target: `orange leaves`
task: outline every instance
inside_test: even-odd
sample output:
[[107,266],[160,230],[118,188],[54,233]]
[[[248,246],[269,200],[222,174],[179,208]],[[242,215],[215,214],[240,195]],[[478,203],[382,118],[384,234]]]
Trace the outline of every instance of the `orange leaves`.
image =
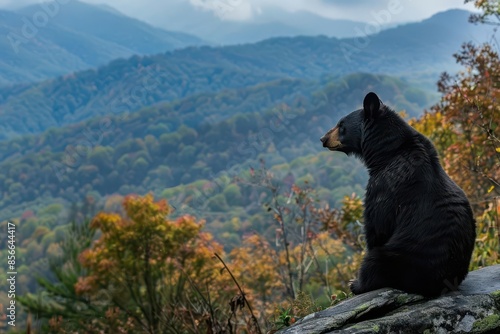
[[78,295],[82,295],[90,293],[96,289],[97,287],[96,280],[95,276],[91,276],[87,277],[79,277],[77,282],[75,286],[75,291]]
[[464,66],[465,70],[453,77],[446,74],[442,76],[438,86],[443,95],[440,103],[434,106],[430,112],[426,112],[419,121],[413,121],[412,125],[419,131],[430,137],[434,143],[443,161],[447,172],[465,191],[473,201],[483,201],[487,196],[492,184],[500,179],[500,167],[497,149],[500,145],[500,106],[498,102],[500,98],[500,61],[499,56],[490,45],[476,46],[470,43],[463,46],[462,50],[455,57],[458,63]]
[[105,285],[136,279],[138,284],[143,284],[142,278],[145,272],[158,277],[166,275],[165,268],[173,268],[166,263],[183,266],[191,265],[195,266],[206,265],[211,256],[214,249],[220,251],[222,247],[213,241],[211,235],[199,232],[204,224],[196,222],[194,218],[189,216],[184,216],[174,220],[168,220],[167,215],[171,212],[166,200],[155,201],[152,195],[141,196],[126,196],[122,204],[127,217],[122,217],[117,214],[100,212],[92,221],[92,227],[101,229],[101,237],[93,244],[92,248],[85,251],[80,255],[80,260],[83,266],[89,270],[89,275],[86,279],[79,282],[79,290],[89,292],[91,287],[97,286],[88,282],[99,282]]
[[302,192],[303,190],[295,184],[293,184],[291,189],[293,193],[298,194]]
[[[79,259],[83,267],[88,270],[88,275],[78,279],[75,289],[78,294],[112,307],[112,312],[106,315],[118,319],[120,328],[127,322],[133,321],[135,326],[142,327],[146,326],[150,332],[164,332],[172,324],[161,319],[171,319],[174,315],[179,317],[179,307],[188,305],[200,295],[193,293],[192,286],[200,287],[204,292],[208,283],[215,284],[220,276],[213,261],[214,252],[223,253],[222,246],[215,242],[209,233],[201,232],[204,222],[197,222],[192,216],[183,216],[171,221],[167,216],[171,211],[166,200],[155,201],[152,195],[145,196],[128,196],[123,200],[124,216],[112,213],[98,213],[92,221],[92,227],[100,229],[100,236],[91,247],[80,254]],[[210,298],[217,299],[218,291],[211,291]]]
[[282,278],[280,275],[280,264],[278,261],[278,254],[262,236],[255,234],[243,237],[242,247],[234,248],[230,254],[232,270],[237,279],[244,288],[245,292],[251,291],[246,297],[249,299],[256,310],[262,316],[271,316],[273,309],[273,301],[281,299],[284,293],[284,286]]

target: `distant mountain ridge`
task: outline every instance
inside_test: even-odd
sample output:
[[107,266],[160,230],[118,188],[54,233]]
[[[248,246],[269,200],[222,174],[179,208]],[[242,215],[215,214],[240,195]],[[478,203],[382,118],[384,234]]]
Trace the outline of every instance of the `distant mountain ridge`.
[[151,56],[135,57],[115,61],[96,70],[89,70],[47,81],[27,87],[13,87],[0,89],[0,138],[5,139],[17,135],[42,132],[51,127],[57,127],[82,121],[96,116],[128,112],[163,101],[170,101],[198,93],[218,91],[222,89],[248,87],[262,82],[286,78],[311,79],[315,80],[326,75],[343,75],[356,72],[388,74],[407,78],[412,81],[425,80],[433,85],[442,71],[457,69],[452,55],[469,38],[479,38],[486,35],[486,29],[466,23],[469,13],[465,11],[450,11],[424,21],[384,30],[378,34],[361,38],[341,39],[322,37],[273,38],[259,43],[224,47],[193,47]]
[[[134,54],[154,54],[184,47],[190,45],[196,45],[201,43],[200,39],[192,35],[179,32],[166,31],[122,14],[108,6],[96,6],[78,1],[72,1],[64,5],[60,5],[59,13],[52,18],[51,22],[80,33],[104,40],[110,43],[114,43],[134,52]],[[39,5],[33,5],[19,10],[18,13],[28,16],[32,16],[41,9]]]
[[[129,114],[101,116],[76,124],[48,130],[41,134],[25,136],[0,143],[0,189],[8,190],[0,200],[0,220],[15,216],[29,207],[33,209],[40,202],[51,203],[59,199],[78,201],[90,192],[106,196],[117,192],[122,194],[150,192],[161,193],[165,188],[211,178],[229,167],[239,168],[250,162],[254,163],[258,155],[264,157],[269,167],[309,154],[316,154],[322,150],[319,140],[320,135],[339,118],[360,105],[359,97],[371,90],[376,90],[388,105],[394,106],[398,111],[404,109],[411,115],[416,115],[433,101],[432,97],[409,83],[389,76],[359,73],[321,82],[302,80],[278,80],[245,88],[193,95],[178,101],[150,106]],[[341,179],[346,180],[332,175],[332,183]]]
[[[305,11],[290,11],[269,7],[257,15],[250,21],[233,21],[219,18],[212,12],[196,8],[187,1],[180,1],[170,0],[169,6],[170,10],[153,15],[150,20],[154,24],[166,29],[184,31],[195,35],[216,45],[224,45],[252,43],[275,37],[312,36],[324,35],[329,37],[344,38],[356,36],[357,32],[356,28],[363,28],[366,24],[360,21],[341,19],[330,19]],[[186,18],[182,20],[175,19],[180,16]],[[383,23],[381,28],[388,28]],[[230,11],[230,7],[226,8]]]
[[170,32],[154,27],[101,6],[95,6],[76,1],[71,1],[64,4],[53,2],[25,7],[15,12],[0,10],[0,86],[5,85],[38,81],[65,74],[106,64],[113,59],[130,57],[135,54],[153,54],[193,45],[203,44],[202,40],[192,35],[176,32]]

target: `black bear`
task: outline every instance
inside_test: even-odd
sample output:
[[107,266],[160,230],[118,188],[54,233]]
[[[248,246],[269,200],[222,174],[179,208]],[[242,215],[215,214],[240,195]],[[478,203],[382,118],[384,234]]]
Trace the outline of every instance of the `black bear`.
[[440,165],[437,152],[431,141],[407,124],[398,114],[383,104],[375,93],[371,92],[365,96],[362,109],[354,111],[341,119],[336,126],[326,133],[321,139],[323,146],[331,150],[354,155],[361,159],[369,171],[369,179],[366,190],[364,215],[367,252],[356,280],[352,281],[350,287],[354,295],[385,287],[390,287],[430,297],[439,295],[443,292],[456,289],[466,276],[475,241],[475,222],[470,204],[465,194],[449,177]]

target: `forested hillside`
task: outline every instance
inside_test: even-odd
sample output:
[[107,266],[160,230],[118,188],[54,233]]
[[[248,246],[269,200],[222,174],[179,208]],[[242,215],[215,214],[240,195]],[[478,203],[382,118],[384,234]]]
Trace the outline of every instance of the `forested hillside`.
[[[162,101],[170,101],[203,92],[213,92],[228,88],[242,88],[281,78],[296,78],[317,80],[324,76],[339,76],[355,72],[375,73],[402,76],[413,82],[417,81],[432,88],[441,71],[456,67],[451,58],[452,52],[457,49],[465,36],[476,39],[486,35],[483,27],[463,26],[469,13],[462,11],[450,11],[421,22],[386,30],[364,39],[341,39],[316,37],[274,38],[255,44],[221,47],[193,47],[157,55],[118,60],[96,70],[91,70],[65,76],[28,87],[13,87],[0,89],[0,139],[6,139],[21,134],[42,132],[48,128],[66,125],[101,115],[131,111]],[[457,25],[461,30],[457,34]]]
[[[23,210],[56,200],[73,202],[81,200],[90,193],[101,196],[152,191],[160,193],[166,188],[210,178],[220,172],[254,163],[263,157],[270,165],[291,163],[294,159],[318,152],[321,148],[318,142],[319,135],[340,116],[360,106],[359,96],[369,90],[376,89],[390,103],[412,115],[417,115],[419,110],[433,102],[433,97],[403,81],[389,77],[364,74],[356,74],[324,83],[295,80],[280,80],[248,88],[217,93],[196,95],[177,102],[159,104],[125,115],[103,117],[60,129],[52,129],[43,134],[23,137],[0,143],[1,168],[4,172],[0,177],[0,187],[8,190],[0,200],[1,219],[20,214]],[[327,188],[334,184],[326,183],[321,186]]]

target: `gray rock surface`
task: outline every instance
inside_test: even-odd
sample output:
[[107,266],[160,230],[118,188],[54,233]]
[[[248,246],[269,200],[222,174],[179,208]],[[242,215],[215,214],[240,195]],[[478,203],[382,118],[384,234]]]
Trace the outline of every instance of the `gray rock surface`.
[[382,289],[355,296],[327,309],[306,316],[293,325],[279,332],[283,334],[300,333],[315,333],[319,334],[334,333],[427,333],[500,333],[500,265],[484,268],[470,273],[460,286],[458,291],[446,294],[434,299],[427,299],[418,295],[408,294],[398,290],[390,289]]

